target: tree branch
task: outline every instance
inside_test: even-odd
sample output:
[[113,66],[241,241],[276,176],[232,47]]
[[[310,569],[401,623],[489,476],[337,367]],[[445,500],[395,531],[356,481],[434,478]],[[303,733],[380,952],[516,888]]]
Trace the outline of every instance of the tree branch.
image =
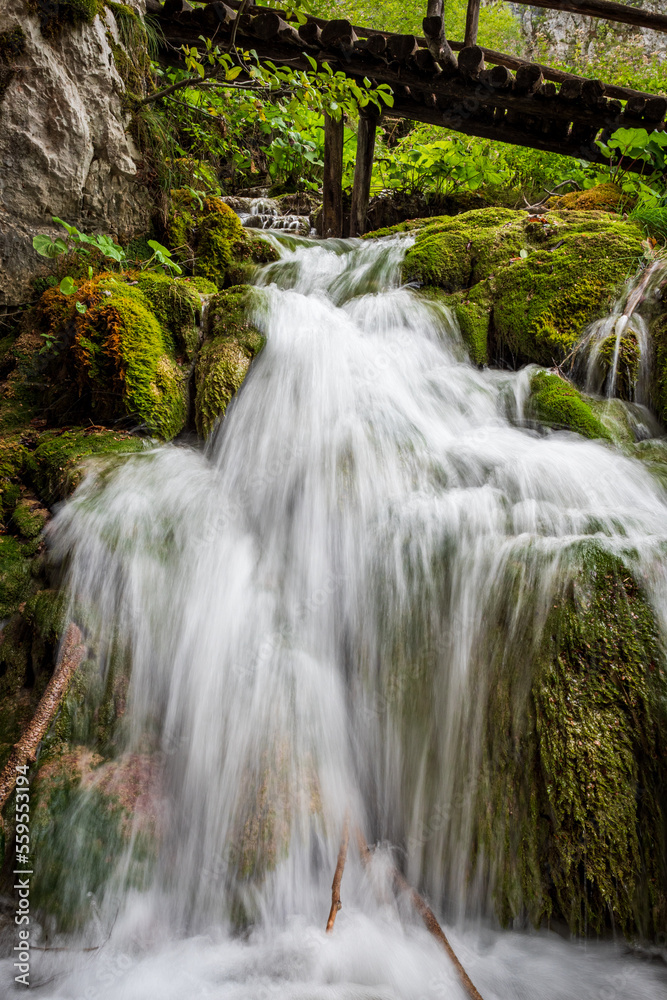
[[22,767],[29,761],[34,760],[40,743],[47,731],[61,703],[71,679],[84,657],[86,651],[79,628],[71,622],[67,630],[58,662],[41,698],[34,715],[27,728],[12,750],[10,757],[0,777],[0,812],[13,792],[17,778],[17,768]]
[[340,889],[343,872],[345,865],[349,839],[349,814],[346,813],[343,828],[339,852],[332,885],[332,904],[326,927],[326,933],[332,932],[338,910],[340,910],[342,906],[340,895]]

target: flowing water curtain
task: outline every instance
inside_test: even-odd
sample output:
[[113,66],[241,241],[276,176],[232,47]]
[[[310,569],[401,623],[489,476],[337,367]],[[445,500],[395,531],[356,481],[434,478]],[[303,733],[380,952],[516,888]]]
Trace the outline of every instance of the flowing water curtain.
[[[481,371],[465,363],[460,336],[449,312],[398,286],[405,243],[295,247],[264,271],[265,294],[254,318],[268,341],[241,393],[203,454],[171,446],[129,461],[110,474],[89,479],[53,522],[54,552],[70,559],[72,590],[93,608],[97,647],[111,649],[118,635],[132,661],[132,676],[106,736],[120,758],[141,757],[159,764],[158,813],[166,818],[151,843],[156,856],[149,881],[128,878],[136,837],[116,852],[114,889],[128,902],[130,885],[152,886],[146,897],[162,920],[193,929],[217,921],[237,928],[259,917],[272,928],[297,911],[320,925],[340,844],[340,824],[346,808],[372,839],[386,839],[406,849],[408,875],[451,915],[499,913],[504,919],[564,912],[575,931],[610,904],[619,923],[629,921],[629,900],[605,865],[648,856],[637,828],[656,829],[655,794],[633,814],[629,788],[651,788],[661,735],[657,690],[663,674],[654,618],[640,585],[651,595],[659,623],[664,605],[664,497],[643,467],[593,442],[524,433],[505,418],[507,383],[529,384],[520,376]],[[604,717],[597,673],[627,668],[631,709],[618,708],[619,731],[610,743],[586,732],[580,753],[563,726],[562,709],[586,671],[587,645],[596,649],[589,672],[596,687],[576,726],[590,729]],[[619,805],[574,783],[565,810],[550,793],[574,765],[604,768],[615,739],[619,749]],[[628,840],[601,839],[589,877],[584,856],[561,862],[583,831],[588,839],[606,812]],[[559,706],[554,730],[568,750],[563,771],[544,722],[550,688]],[[613,618],[626,608],[619,658],[613,659]],[[549,846],[554,829],[562,834],[565,854]],[[83,846],[69,843],[70,872]],[[598,610],[615,594],[611,620]],[[119,905],[110,899],[106,918],[111,923]],[[656,667],[649,686],[640,665]],[[633,743],[637,731],[648,733],[646,746]],[[44,840],[42,864],[55,861]],[[597,537],[592,555],[580,543]]]

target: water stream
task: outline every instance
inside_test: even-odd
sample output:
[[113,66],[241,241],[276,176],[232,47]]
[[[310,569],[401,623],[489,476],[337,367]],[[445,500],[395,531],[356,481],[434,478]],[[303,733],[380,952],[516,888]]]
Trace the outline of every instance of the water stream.
[[[402,902],[397,906],[385,886],[391,848],[381,848],[369,874],[352,848],[342,883],[343,906],[331,937],[323,934],[344,814],[369,842],[392,845],[410,880],[422,888],[442,917],[455,948],[485,1000],[650,1000],[667,995],[667,966],[632,955],[620,942],[577,943],[552,932],[497,931],[492,912],[493,864],[482,876],[472,845],[484,704],[492,657],[530,658],[555,594],[587,540],[624,557],[648,591],[662,627],[667,626],[667,497],[643,465],[602,444],[521,426],[528,375],[472,367],[451,314],[399,285],[405,241],[311,243],[294,239],[261,274],[255,319],[268,341],[224,421],[203,450],[171,444],[131,458],[108,473],[92,472],[52,522],[48,539],[54,559],[66,565],[73,600],[95,610],[90,640],[106,670],[124,649],[133,665],[124,721],[127,752],[160,760],[150,809],[161,835],[158,857],[148,883],[128,888],[129,855],[111,872],[87,925],[79,934],[49,941],[74,950],[33,954],[33,991],[37,997],[97,1000],[255,1000],[272,997],[317,1000],[459,1000],[464,994],[443,952]],[[0,964],[0,983],[12,981],[8,960]]]

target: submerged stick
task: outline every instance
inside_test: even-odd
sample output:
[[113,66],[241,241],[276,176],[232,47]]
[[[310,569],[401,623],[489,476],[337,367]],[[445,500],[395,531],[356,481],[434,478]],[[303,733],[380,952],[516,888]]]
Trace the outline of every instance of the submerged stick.
[[336,919],[337,913],[342,907],[340,896],[340,888],[346,860],[349,838],[349,814],[346,814],[344,822],[336,868],[332,884],[332,903],[326,927],[326,932],[331,933]]
[[[392,870],[394,889],[398,892],[404,892],[409,896],[415,909],[419,914],[427,930],[436,938],[447,953],[457,972],[464,988],[471,1000],[483,1000],[458,958],[432,910],[420,894],[410,886],[398,869],[394,866]],[[365,867],[370,863],[372,854],[361,831],[357,826],[356,833],[356,838],[362,861]]]
[[75,624],[69,623],[58,662],[37,707],[36,711],[27,728],[13,749],[9,759],[0,777],[0,812],[13,792],[17,779],[17,769],[35,758],[40,743],[48,730],[65,694],[71,678],[83,659],[85,652],[81,632]]

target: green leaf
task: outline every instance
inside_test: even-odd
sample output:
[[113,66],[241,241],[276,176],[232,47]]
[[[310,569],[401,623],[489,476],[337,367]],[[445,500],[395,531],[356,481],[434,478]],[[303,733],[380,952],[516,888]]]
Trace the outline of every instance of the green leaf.
[[77,310],[80,314],[85,314],[87,311],[87,306],[83,303],[79,301],[75,302],[75,306]]
[[77,289],[71,276],[65,276],[61,281],[59,287],[60,292],[65,295],[70,295]]
[[53,221],[58,224],[62,226],[67,232],[69,236],[73,237],[77,237],[79,234],[77,228],[66,223],[61,219],[57,217],[52,217]]
[[523,260],[524,259],[528,258],[529,254],[527,250],[522,248],[520,252],[520,256]]
[[40,234],[33,237],[32,246],[42,256],[48,258],[52,258],[58,255],[58,253],[55,248],[55,244],[47,234]]
[[147,245],[157,253],[162,254],[167,257],[171,257],[171,252],[165,247],[157,241],[153,240],[147,241]]

